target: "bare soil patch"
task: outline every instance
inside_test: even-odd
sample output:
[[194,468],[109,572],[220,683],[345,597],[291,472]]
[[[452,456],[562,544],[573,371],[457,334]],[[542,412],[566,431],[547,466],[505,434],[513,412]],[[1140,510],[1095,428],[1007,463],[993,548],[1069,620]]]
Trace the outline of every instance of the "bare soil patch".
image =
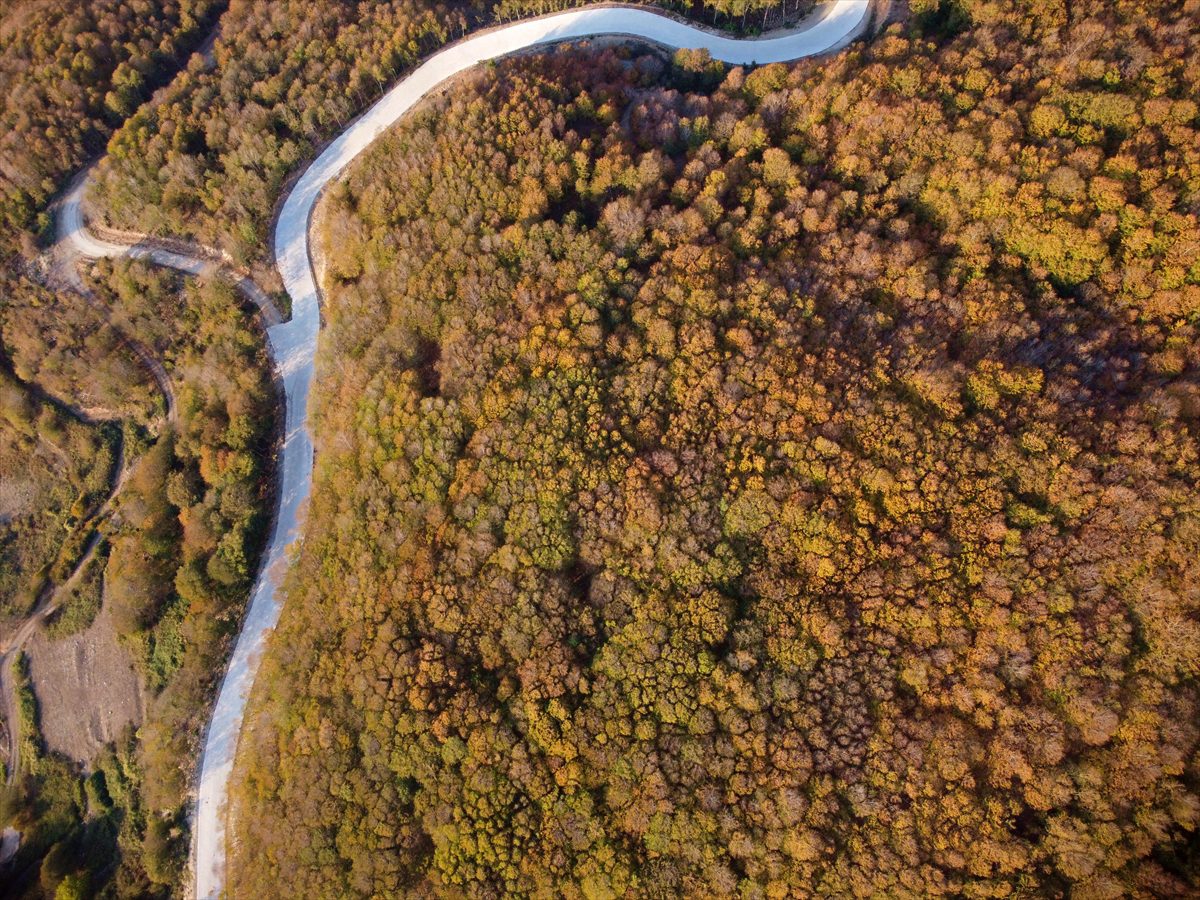
[[37,493],[37,487],[32,480],[15,477],[9,478],[6,473],[6,479],[0,483],[0,524],[4,524],[16,517],[28,512]]
[[143,719],[145,705],[141,680],[128,653],[118,641],[109,612],[105,607],[88,629],[60,640],[51,640],[41,629],[31,638],[26,648],[30,658],[32,683],[38,700],[41,729],[48,748],[87,765],[103,745],[118,738],[127,724],[139,725]]

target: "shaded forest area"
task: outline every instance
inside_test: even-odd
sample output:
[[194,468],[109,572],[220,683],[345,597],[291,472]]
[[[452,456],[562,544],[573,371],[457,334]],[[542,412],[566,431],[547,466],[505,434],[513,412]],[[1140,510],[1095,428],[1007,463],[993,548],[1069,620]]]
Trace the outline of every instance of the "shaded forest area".
[[1179,897],[1196,895],[1200,800],[1200,554],[1197,451],[1200,284],[1200,3],[998,1],[923,5],[913,25],[827,63],[726,70],[695,53],[565,52],[498,63],[382,139],[329,194],[317,225],[329,269],[316,407],[317,473],[305,542],[256,691],[236,770],[231,894],[307,896]]

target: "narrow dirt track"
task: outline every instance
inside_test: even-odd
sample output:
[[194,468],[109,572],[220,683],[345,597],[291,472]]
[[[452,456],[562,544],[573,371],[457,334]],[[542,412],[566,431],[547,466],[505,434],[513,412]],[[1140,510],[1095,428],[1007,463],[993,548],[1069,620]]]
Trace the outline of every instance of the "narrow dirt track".
[[10,786],[15,783],[20,771],[18,717],[15,686],[12,669],[15,654],[6,652],[0,656],[0,694],[3,698],[8,748],[6,784]]

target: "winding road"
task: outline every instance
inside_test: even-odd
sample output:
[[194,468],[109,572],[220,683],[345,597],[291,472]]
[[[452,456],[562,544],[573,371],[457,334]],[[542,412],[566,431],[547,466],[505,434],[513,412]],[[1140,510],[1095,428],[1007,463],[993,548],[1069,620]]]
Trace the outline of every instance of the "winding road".
[[[280,601],[276,594],[293,547],[300,535],[301,510],[311,491],[313,447],[306,420],[320,322],[319,295],[312,267],[308,233],[313,210],[322,190],[385,130],[448,79],[482,62],[538,46],[605,36],[626,36],[671,48],[706,49],[714,58],[736,66],[790,61],[840,50],[867,30],[873,0],[833,0],[821,4],[803,26],[756,39],[734,39],[643,8],[612,6],[577,9],[489,29],[444,48],[403,78],[324,150],[296,182],[284,203],[273,235],[276,264],[293,305],[291,321],[268,328],[269,347],[286,395],[285,429],[279,473],[278,511],[264,562],[210,721],[201,764],[193,849],[196,898],[218,897],[224,888],[227,789],[246,703],[267,637],[279,618]],[[89,258],[131,255],[195,275],[211,270],[212,260],[142,243],[129,245],[94,237],[85,226],[81,203],[84,183],[81,179],[64,199],[60,219],[60,240],[78,255]],[[238,284],[252,300],[253,285]]]

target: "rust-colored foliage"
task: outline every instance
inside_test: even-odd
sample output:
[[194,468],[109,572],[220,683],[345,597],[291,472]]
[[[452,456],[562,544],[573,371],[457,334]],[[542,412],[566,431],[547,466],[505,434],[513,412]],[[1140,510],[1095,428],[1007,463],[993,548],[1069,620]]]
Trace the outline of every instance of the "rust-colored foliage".
[[915,25],[834,61],[727,75],[706,88],[693,54],[673,66],[641,51],[566,52],[499,64],[382,141],[329,197],[317,228],[331,260],[316,412],[317,476],[306,538],[241,748],[233,895],[716,896],[1182,896],[1196,891],[1200,541],[1197,366],[1200,34],[1197,3],[1094,3],[1027,3],[925,4]]

